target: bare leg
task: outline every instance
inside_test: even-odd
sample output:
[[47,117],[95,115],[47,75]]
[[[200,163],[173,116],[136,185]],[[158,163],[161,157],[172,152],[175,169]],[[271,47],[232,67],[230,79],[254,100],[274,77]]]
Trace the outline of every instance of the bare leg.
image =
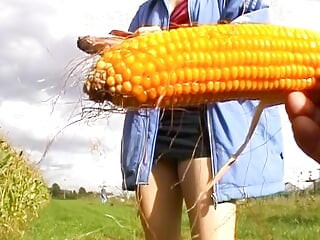
[[[180,162],[178,167],[179,177],[181,178],[185,176],[181,183],[182,192],[186,203],[187,208],[190,208],[198,201],[194,208],[189,211],[189,215],[192,239],[196,239],[207,240],[211,239],[218,240],[229,240],[234,239],[235,232],[236,212],[236,205],[232,203],[224,203],[218,204],[217,209],[215,209],[211,198],[212,190],[207,191],[207,186],[210,180],[212,180],[211,163],[210,158],[197,158],[190,161],[184,161]],[[200,200],[198,197],[202,193]]]
[[137,198],[140,209],[140,217],[145,233],[146,240],[179,240],[181,237],[181,228],[182,200],[181,188],[177,187],[172,189],[171,186],[178,181],[177,169],[177,165],[176,161],[162,160],[155,165],[149,180],[149,185],[140,186],[137,192]]

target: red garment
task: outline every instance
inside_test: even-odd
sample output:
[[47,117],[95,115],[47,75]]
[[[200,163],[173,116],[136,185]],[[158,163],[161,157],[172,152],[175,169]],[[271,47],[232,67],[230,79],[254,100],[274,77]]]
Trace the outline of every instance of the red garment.
[[178,4],[175,8],[171,14],[170,19],[170,23],[169,28],[172,29],[177,28],[181,25],[188,25],[190,24],[188,10],[188,0],[184,0]]

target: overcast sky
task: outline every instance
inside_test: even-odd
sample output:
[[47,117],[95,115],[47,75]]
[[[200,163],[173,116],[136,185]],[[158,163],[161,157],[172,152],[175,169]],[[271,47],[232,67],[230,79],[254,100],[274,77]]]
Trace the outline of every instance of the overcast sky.
[[[76,49],[76,37],[85,35],[104,36],[113,29],[126,30],[131,19],[143,0],[93,0],[89,1],[79,0],[47,0],[1,0],[0,5],[0,83],[0,131],[16,147],[25,151],[35,163],[39,161],[50,141],[60,130],[70,123],[79,119],[81,99],[85,98],[81,90],[81,72],[85,70],[86,65],[80,62],[88,56]],[[121,181],[119,153],[123,118],[122,114],[113,114],[107,119],[92,121],[85,121],[71,125],[62,131],[54,140],[45,157],[39,165],[49,186],[56,181],[62,187],[79,189],[80,185],[90,189],[97,189],[100,184],[113,185],[120,185]],[[302,170],[306,176],[309,170],[314,170],[314,175],[319,167],[314,161],[308,158],[298,149],[293,140],[290,126],[283,111],[283,132],[285,136],[286,180],[296,181]],[[315,14],[319,14],[320,6],[317,1],[291,0],[300,6],[299,16],[294,7],[286,8],[286,11],[275,11],[279,22],[298,26],[314,28],[317,21],[313,21]],[[80,67],[71,75],[72,69],[80,63]],[[56,102],[55,100],[60,93],[61,97]],[[312,10],[314,15],[307,12]]]

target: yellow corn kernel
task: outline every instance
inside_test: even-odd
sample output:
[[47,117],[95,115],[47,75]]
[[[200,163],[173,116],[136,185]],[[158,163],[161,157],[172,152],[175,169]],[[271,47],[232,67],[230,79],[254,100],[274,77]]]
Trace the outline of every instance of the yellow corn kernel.
[[253,99],[266,98],[282,100],[286,93],[293,90],[318,89],[320,85],[317,81],[320,76],[320,33],[308,30],[261,24],[222,24],[183,28],[147,34],[127,39],[115,47],[106,49],[86,81],[84,89],[92,99],[101,99],[94,96],[102,91],[112,93],[111,100],[115,104],[128,107],[184,106],[202,104],[209,102],[236,99]]

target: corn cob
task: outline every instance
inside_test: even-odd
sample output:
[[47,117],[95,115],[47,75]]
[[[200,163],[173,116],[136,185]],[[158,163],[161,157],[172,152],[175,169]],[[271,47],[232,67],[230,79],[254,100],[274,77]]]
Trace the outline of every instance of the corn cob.
[[294,90],[318,89],[320,85],[316,80],[320,78],[320,33],[302,29],[260,24],[222,24],[183,28],[158,32],[126,39],[118,45],[105,50],[85,82],[84,91],[95,101],[110,101],[119,106],[127,108],[134,107],[174,107],[195,105],[217,101],[240,99],[270,99],[270,103],[281,103],[288,92]]

